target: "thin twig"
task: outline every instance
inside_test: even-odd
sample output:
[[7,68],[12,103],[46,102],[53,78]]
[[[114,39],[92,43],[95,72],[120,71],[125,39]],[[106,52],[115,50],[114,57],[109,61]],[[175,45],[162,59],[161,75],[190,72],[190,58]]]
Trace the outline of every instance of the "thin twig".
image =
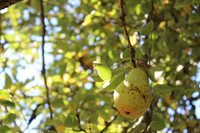
[[76,115],[78,123],[79,130],[77,131],[82,131],[86,133],[88,132],[86,130],[82,128],[81,124],[80,113],[81,112],[77,111]]
[[[76,116],[79,130],[78,128],[78,130],[74,129],[73,130],[73,131],[78,132],[82,131],[86,133],[88,132],[81,126],[80,110],[83,106],[85,102],[86,101],[81,101],[83,102],[80,102],[79,108],[77,109]],[[77,87],[77,89],[78,89],[78,88]]]
[[37,116],[37,111],[40,106],[44,104],[39,103],[41,104],[37,104],[37,105],[33,111],[32,109],[32,113],[30,118],[29,119],[27,127],[27,129],[32,122]]
[[120,0],[120,7],[121,13],[120,17],[121,21],[121,25],[123,29],[126,36],[128,42],[128,46],[131,50],[131,60],[133,64],[134,67],[136,67],[136,63],[134,59],[135,59],[135,54],[136,52],[134,48],[131,43],[128,31],[126,25],[126,18],[125,7],[124,9],[125,4],[124,0]]
[[91,122],[89,120],[89,132],[92,133]]
[[45,43],[46,27],[44,19],[45,19],[44,12],[43,0],[40,0],[41,17],[42,29],[42,73],[43,77],[46,90],[46,94],[47,102],[49,108],[50,114],[50,118],[53,119],[53,109],[52,111],[49,95],[49,88],[47,84],[46,70],[45,67],[45,48],[44,50]]
[[88,119],[88,123],[89,133],[92,133],[91,120],[93,113]]
[[2,39],[2,15],[0,11],[0,45],[2,45],[2,41],[1,43]]
[[116,119],[118,117],[119,113],[116,115],[115,115],[113,119],[109,122],[105,121],[106,126],[100,131],[100,133],[104,133],[111,125]]
[[4,72],[5,72],[5,70],[7,66],[8,58],[5,58],[7,59],[3,62],[4,64],[2,70],[1,69],[0,74]]
[[151,128],[149,128],[149,126],[152,120],[153,110],[156,105],[158,101],[158,98],[157,97],[153,97],[153,98],[148,111],[146,112],[144,117],[143,122],[146,123],[146,126],[143,132],[141,133],[146,133],[151,132]]

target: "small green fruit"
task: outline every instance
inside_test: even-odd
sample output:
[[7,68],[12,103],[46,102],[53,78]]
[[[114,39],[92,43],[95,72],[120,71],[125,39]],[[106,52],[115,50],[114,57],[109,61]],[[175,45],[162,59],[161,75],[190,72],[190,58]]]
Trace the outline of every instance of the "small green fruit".
[[149,88],[148,78],[144,70],[140,68],[134,68],[129,72],[124,81],[119,84],[114,92],[114,99],[115,105],[118,110],[123,116],[134,119],[138,118],[144,114],[149,106],[151,102],[152,96],[152,94]]

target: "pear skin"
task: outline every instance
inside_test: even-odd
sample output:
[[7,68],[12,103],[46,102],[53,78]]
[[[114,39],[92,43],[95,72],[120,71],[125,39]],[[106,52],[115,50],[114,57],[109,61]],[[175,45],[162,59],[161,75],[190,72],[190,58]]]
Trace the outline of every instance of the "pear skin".
[[117,109],[120,113],[122,115],[128,118],[135,119],[136,119],[143,115],[146,111],[150,105],[152,97],[152,95],[151,91],[149,87],[148,78],[145,71],[141,68],[134,68],[128,73],[124,81],[119,84],[114,92],[114,102]]

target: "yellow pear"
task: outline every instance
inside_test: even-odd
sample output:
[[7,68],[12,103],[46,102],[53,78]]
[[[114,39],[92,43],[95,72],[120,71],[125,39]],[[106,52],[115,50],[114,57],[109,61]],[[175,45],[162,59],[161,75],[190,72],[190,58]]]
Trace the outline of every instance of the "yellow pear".
[[149,87],[148,78],[145,71],[141,68],[133,68],[127,75],[125,78],[125,80],[119,84],[114,92],[114,102],[117,109],[123,116],[134,119],[138,118],[144,114],[151,103],[152,95],[151,91]]

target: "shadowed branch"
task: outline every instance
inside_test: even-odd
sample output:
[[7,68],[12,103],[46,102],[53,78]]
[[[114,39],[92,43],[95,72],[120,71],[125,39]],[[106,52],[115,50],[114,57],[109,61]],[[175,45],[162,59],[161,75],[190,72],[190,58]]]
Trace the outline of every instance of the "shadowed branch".
[[0,10],[8,7],[18,2],[23,1],[21,0],[0,0]]
[[100,132],[100,133],[104,133],[111,125],[116,119],[118,117],[119,113],[116,114],[118,115],[115,115],[113,119],[109,122],[105,121],[105,125],[106,125]]
[[41,48],[42,52],[42,73],[43,77],[46,90],[46,94],[47,102],[49,108],[50,114],[50,118],[53,119],[53,109],[52,111],[49,95],[49,90],[50,90],[47,84],[46,70],[45,67],[45,47],[44,49],[45,43],[46,27],[44,19],[45,19],[44,13],[44,9],[43,0],[40,0],[41,17],[42,29],[42,50]]
[[131,43],[129,35],[126,24],[126,20],[125,5],[125,1],[124,0],[120,0],[120,7],[121,13],[120,17],[121,21],[121,25],[123,29],[126,36],[128,42],[128,46],[131,50],[131,60],[134,67],[136,67],[136,63],[134,59],[135,59],[135,54],[136,52],[134,48]]

